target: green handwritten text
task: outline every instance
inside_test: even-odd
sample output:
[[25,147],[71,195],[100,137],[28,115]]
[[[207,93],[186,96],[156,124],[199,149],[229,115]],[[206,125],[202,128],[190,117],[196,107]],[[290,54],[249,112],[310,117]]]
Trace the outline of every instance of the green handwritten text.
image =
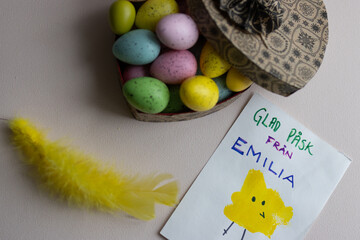
[[287,142],[288,142],[292,144],[300,150],[307,151],[310,155],[314,155],[313,154],[311,151],[312,147],[314,147],[315,146],[311,144],[311,141],[302,138],[302,132],[294,128],[292,128],[287,138]]
[[269,127],[271,129],[275,132],[280,128],[281,124],[277,117],[272,117],[270,121],[269,113],[267,113],[267,109],[265,108],[261,108],[254,114],[253,119],[258,127],[261,122],[261,125],[267,128]]

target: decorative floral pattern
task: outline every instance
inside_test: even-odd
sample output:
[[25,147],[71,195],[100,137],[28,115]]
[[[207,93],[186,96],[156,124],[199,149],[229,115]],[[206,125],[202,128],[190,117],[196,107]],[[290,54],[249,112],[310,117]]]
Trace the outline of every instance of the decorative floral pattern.
[[291,4],[295,3],[297,1],[295,0],[281,0],[284,2],[290,5]]
[[264,58],[269,59],[270,57],[270,56],[269,52],[264,50],[263,52],[262,50],[262,54]]
[[291,15],[291,19],[295,22],[299,22],[300,20],[300,16],[296,13],[292,13]]
[[[269,78],[270,77],[266,74],[261,73],[257,75],[259,76],[258,77],[263,80],[268,80]],[[262,83],[265,85],[267,85],[267,83]]]
[[323,9],[320,13],[320,16],[325,20],[327,20],[327,12],[324,10]]
[[281,79],[283,75],[277,70],[273,68],[271,68],[270,71],[271,74],[276,77]]
[[309,35],[306,33],[302,31],[301,31],[296,42],[300,43],[300,44],[311,51],[312,51],[315,43],[315,39],[314,39]]
[[312,23],[311,28],[313,31],[313,32],[318,33],[320,32],[320,28],[317,24],[313,24]]
[[317,59],[315,59],[314,62],[314,66],[319,67],[320,67],[321,63],[321,61]]
[[311,79],[314,74],[314,72],[309,68],[305,66],[301,67],[299,67],[298,71],[301,78],[304,79]]
[[284,43],[283,39],[281,39],[281,38],[277,36],[274,36],[270,38],[270,40],[273,46],[277,48],[281,48],[282,47]]
[[291,72],[292,68],[290,64],[286,62],[284,64],[283,62],[283,67],[287,72]]
[[273,51],[271,51],[269,52],[275,51],[277,55],[278,54],[284,54],[289,51],[288,50],[291,43],[290,44],[289,38],[285,36],[286,35],[279,32],[276,32],[272,34],[267,38],[267,47]]
[[258,53],[259,43],[253,40],[255,39],[251,38],[250,38],[246,36],[236,35],[235,35],[230,39],[233,41],[239,42],[241,48],[243,49],[244,53],[250,56],[254,56]]
[[[234,66],[259,85],[282,95],[288,95],[302,87],[310,80],[320,66],[323,58],[326,47],[328,34],[328,26],[326,10],[322,0],[281,0],[284,10],[283,21],[281,27],[265,36],[261,37],[257,35],[248,34],[241,30],[234,28],[234,24],[225,13],[219,10],[219,0],[187,0],[190,7],[190,11],[198,25],[201,32],[219,52],[224,57]],[[203,16],[198,15],[203,13],[202,9],[206,9]],[[233,0],[234,3],[239,2],[244,0]]]
[[301,53],[300,50],[296,49],[293,49],[292,53],[294,57],[295,55],[296,58],[300,58],[301,57]]
[[282,27],[282,28],[285,34],[286,33],[288,36],[291,32],[290,28],[286,25],[284,24]]
[[305,3],[300,3],[299,6],[300,6],[300,10],[302,13],[302,14],[306,16],[310,16],[310,15],[314,14],[315,9],[309,4],[308,4],[304,2]]

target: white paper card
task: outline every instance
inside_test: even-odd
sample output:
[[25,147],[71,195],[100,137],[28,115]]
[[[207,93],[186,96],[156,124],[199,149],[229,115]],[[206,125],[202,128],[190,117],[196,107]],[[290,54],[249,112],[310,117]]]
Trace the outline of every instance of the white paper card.
[[173,240],[231,239],[254,240],[278,239],[282,240],[303,239],[312,224],[322,209],[351,162],[348,158],[329,145],[284,112],[258,95],[254,95],[226,135],[212,156],[162,230],[161,234],[168,239]]

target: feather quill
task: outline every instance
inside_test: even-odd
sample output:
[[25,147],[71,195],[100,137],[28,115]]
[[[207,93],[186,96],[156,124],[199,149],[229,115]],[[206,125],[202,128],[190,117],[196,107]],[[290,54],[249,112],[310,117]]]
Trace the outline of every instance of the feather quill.
[[[52,193],[71,203],[88,208],[95,208],[106,211],[112,212],[121,210],[136,218],[143,220],[149,220],[155,217],[154,205],[157,203],[173,206],[177,203],[178,186],[176,181],[170,180],[173,177],[169,174],[163,174],[143,176],[130,176],[119,173],[112,167],[102,165],[96,160],[76,150],[62,145],[58,142],[54,142],[47,140],[44,133],[38,129],[26,119],[17,118],[10,121],[10,127],[13,133],[12,140],[14,144],[24,156],[24,161],[28,164],[32,166],[41,183]],[[165,180],[167,183],[161,185]]]

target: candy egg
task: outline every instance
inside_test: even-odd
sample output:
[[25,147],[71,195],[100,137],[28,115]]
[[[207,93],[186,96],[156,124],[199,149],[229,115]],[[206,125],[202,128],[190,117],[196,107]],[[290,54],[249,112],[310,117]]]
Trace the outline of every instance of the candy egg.
[[205,76],[195,76],[185,80],[181,85],[180,90],[180,97],[183,103],[189,108],[195,111],[205,111],[209,110],[215,106],[218,101],[219,97],[219,91],[217,86],[215,82],[211,79]]
[[182,13],[171,14],[166,16],[159,21],[156,27],[156,33],[160,41],[166,46],[172,49],[179,50],[183,50],[188,49],[195,45],[198,39],[199,35],[196,23],[194,21],[190,16]]
[[220,76],[225,73],[230,69],[231,65],[219,55],[211,45],[208,41],[204,46],[201,53],[200,58],[200,66],[202,73],[206,76],[210,78],[214,78]]
[[123,85],[123,93],[126,99],[130,105],[139,110],[146,113],[158,113],[164,110],[169,103],[170,95],[168,87],[164,83],[157,79],[149,77],[141,77],[139,78],[135,78],[128,81]]
[[178,6],[175,0],[148,0],[140,7],[136,15],[135,24],[137,28],[146,29],[153,31],[155,31],[156,25],[161,18],[165,17],[165,16],[173,13],[177,13],[179,11]]
[[219,98],[218,102],[221,102],[227,99],[234,94],[232,91],[227,88],[226,84],[226,80],[227,74],[224,74],[216,78],[213,78],[213,79],[217,85],[219,90]]
[[123,81],[126,82],[131,79],[141,77],[150,76],[149,70],[149,66],[147,65],[129,65],[124,68],[124,69],[122,77],[123,77]]
[[163,113],[176,113],[189,111],[189,109],[185,106],[180,97],[180,91],[179,93],[180,85],[170,85],[168,86],[170,93],[170,98],[169,102],[167,106],[162,112]]
[[228,73],[226,79],[226,84],[229,89],[234,92],[238,92],[246,90],[247,88],[251,86],[252,82],[250,79],[245,76],[235,68],[231,68]]
[[119,0],[115,2],[110,6],[109,16],[110,26],[113,32],[118,35],[123,34],[131,30],[135,20],[135,17],[136,13],[135,8],[131,2],[124,0]]
[[156,78],[168,84],[179,84],[185,79],[195,75],[197,68],[197,62],[193,54],[186,50],[176,51],[172,50],[164,53],[159,56],[151,65],[150,70],[150,74]]
[[148,30],[142,29],[136,29],[125,34],[120,37],[116,41],[113,46],[113,53],[117,59],[132,65],[144,65],[150,63],[156,59],[160,52],[160,43],[157,39],[154,33]]

